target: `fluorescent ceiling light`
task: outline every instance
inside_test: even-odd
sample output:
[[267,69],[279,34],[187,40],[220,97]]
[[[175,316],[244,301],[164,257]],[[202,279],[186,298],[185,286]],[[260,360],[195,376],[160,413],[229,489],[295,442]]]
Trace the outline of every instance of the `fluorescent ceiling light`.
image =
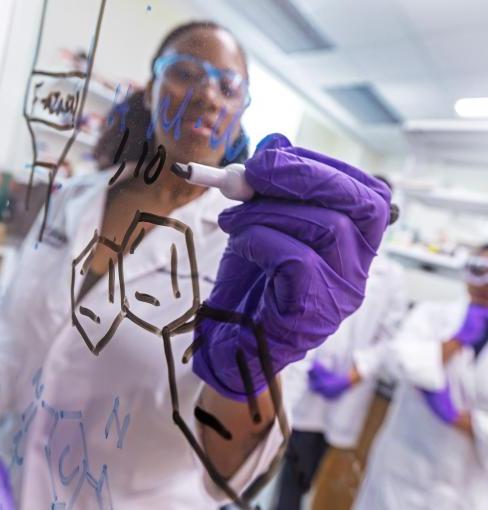
[[455,104],[455,110],[457,114],[461,117],[468,118],[488,118],[488,97],[480,97],[476,98],[465,98],[458,100]]

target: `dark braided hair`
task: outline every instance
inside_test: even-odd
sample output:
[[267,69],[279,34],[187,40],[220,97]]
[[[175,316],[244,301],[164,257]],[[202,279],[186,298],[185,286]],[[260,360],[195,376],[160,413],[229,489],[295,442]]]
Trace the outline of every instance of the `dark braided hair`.
[[[143,149],[143,145],[146,140],[146,131],[151,122],[151,113],[144,105],[144,90],[138,89],[128,96],[124,103],[125,116],[121,114],[119,105],[113,108],[107,118],[113,120],[102,133],[93,151],[93,155],[97,162],[99,169],[105,169],[113,166],[113,159],[122,139],[124,131],[127,127],[130,132],[128,141],[119,157],[119,161],[138,161]],[[170,32],[161,43],[151,62],[151,75],[154,79],[154,65],[159,56],[182,35],[196,29],[224,30],[231,33],[228,29],[212,21],[193,21],[177,27]],[[231,163],[246,161],[249,155],[247,144],[244,144],[242,150],[229,161],[225,156],[220,163],[221,167]],[[148,144],[148,154],[156,154],[156,143],[153,133],[147,140]],[[240,134],[232,147],[240,146],[245,138],[245,134],[241,128]],[[245,64],[247,67],[247,59],[243,47],[237,42],[240,53]]]

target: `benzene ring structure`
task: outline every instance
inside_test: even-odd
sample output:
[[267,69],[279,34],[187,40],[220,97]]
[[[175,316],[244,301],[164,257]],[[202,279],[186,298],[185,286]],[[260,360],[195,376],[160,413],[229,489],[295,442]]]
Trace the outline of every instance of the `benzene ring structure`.
[[[161,337],[164,328],[174,329],[184,324],[195,315],[200,303],[200,294],[197,263],[192,231],[190,227],[178,220],[149,213],[137,211],[120,244],[100,235],[95,231],[93,237],[79,255],[72,261],[71,294],[71,303],[72,325],[76,327],[90,351],[95,355],[99,354],[108,344],[115,334],[122,321],[127,318],[140,327]],[[131,240],[140,223],[147,223],[162,227],[167,227],[177,230],[184,235],[191,273],[192,301],[191,306],[179,316],[166,325],[151,324],[133,312],[130,307],[130,303],[126,294],[124,278],[124,254],[133,254],[142,240],[144,233],[144,228],[130,245]],[[110,258],[108,270],[109,301],[113,303],[115,299],[115,279],[117,274],[119,286],[118,298],[120,309],[108,328],[97,340],[91,339],[79,319],[78,314],[88,317],[95,323],[100,324],[100,318],[94,311],[82,306],[78,306],[75,293],[77,288],[76,283],[78,272],[82,275],[86,274],[89,270],[97,248],[100,244],[113,251],[117,267]],[[145,299],[145,295],[141,294],[141,300]],[[172,268],[172,272],[176,273],[176,268]],[[77,271],[80,265],[82,270]]]

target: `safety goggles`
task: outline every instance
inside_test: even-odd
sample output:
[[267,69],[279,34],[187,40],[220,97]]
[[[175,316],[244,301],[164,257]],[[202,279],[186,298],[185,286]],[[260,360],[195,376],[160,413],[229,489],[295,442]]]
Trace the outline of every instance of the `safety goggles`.
[[472,285],[477,286],[481,286],[488,285],[488,258],[480,256],[474,256],[469,258],[465,265],[464,272],[466,282]]
[[248,85],[248,81],[241,75],[233,70],[217,68],[207,61],[188,54],[169,54],[171,55],[161,56],[155,61],[153,70],[156,77],[164,79],[169,84],[183,88],[197,90],[211,82],[216,83],[221,96],[229,103],[235,105],[244,107],[248,105],[250,100]]

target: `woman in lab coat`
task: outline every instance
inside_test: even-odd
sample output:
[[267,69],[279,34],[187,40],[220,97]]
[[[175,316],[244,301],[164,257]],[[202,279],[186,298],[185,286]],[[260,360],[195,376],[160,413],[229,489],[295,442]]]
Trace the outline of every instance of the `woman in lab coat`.
[[[400,379],[388,416],[373,445],[369,458],[366,476],[354,507],[355,510],[426,510],[436,508],[444,510],[483,510],[488,503],[488,352],[486,345],[488,332],[488,271],[483,278],[477,277],[468,285],[470,301],[462,300],[449,303],[419,303],[405,322],[400,333],[383,355],[385,367]],[[487,258],[488,269],[488,249],[484,249],[481,254]]]
[[[113,158],[125,127],[130,128],[127,149],[119,155],[119,162],[127,160],[127,169],[114,184],[108,185],[117,168],[88,178],[74,179],[68,186],[54,192],[42,243],[37,243],[40,223],[35,224],[23,247],[17,275],[2,307],[0,407],[20,414],[9,438],[7,462],[19,486],[18,503],[20,509],[47,508],[65,503],[68,508],[110,508],[109,498],[116,508],[211,508],[214,494],[208,494],[201,482],[203,470],[173,421],[161,340],[123,320],[113,340],[98,358],[91,354],[71,322],[70,305],[71,262],[82,252],[97,228],[101,235],[121,242],[137,209],[175,218],[193,229],[198,257],[201,293],[208,296],[227,237],[217,226],[217,214],[233,203],[223,198],[218,191],[188,185],[167,171],[152,186],[143,181],[144,165],[139,179],[133,178],[134,160],[139,159],[151,115],[163,102],[163,94],[171,93],[171,106],[163,115],[175,119],[183,99],[171,81],[157,76],[156,59],[164,54],[177,52],[211,60],[217,66],[231,69],[246,82],[247,72],[244,52],[229,32],[211,23],[192,23],[178,28],[166,37],[153,60],[153,77],[145,93],[144,117],[131,120],[122,107],[102,145],[107,148],[118,133],[118,141],[108,148]],[[131,310],[145,320],[161,327],[184,313],[194,303],[185,236],[178,231],[155,227],[149,231],[132,256],[124,259],[124,279]],[[168,160],[179,161],[197,160],[217,166],[224,159],[225,145],[209,148],[209,127],[222,107],[236,111],[235,105],[211,86],[195,92],[185,112],[185,120],[167,132],[155,121],[147,155],[152,159],[157,143],[164,143]],[[107,266],[114,253],[99,243],[84,281],[77,267],[74,287],[77,303],[99,315],[100,325],[80,315],[78,319],[89,337],[96,343],[120,310],[120,304],[108,300]],[[234,488],[240,491],[268,460],[281,440],[276,427],[236,476]],[[178,379],[181,415],[191,419],[202,386],[188,364]],[[171,246],[174,242],[179,258],[181,300],[175,299],[171,291]],[[136,291],[159,297],[162,306],[155,307],[134,298]],[[175,359],[180,360],[187,340],[175,344]],[[240,138],[240,125],[231,126],[231,143]],[[82,411],[78,414],[56,422],[64,411]],[[246,149],[241,145],[240,153],[233,156],[236,161],[246,159]],[[248,429],[262,439],[262,425]],[[221,130],[229,128],[230,115],[222,123]],[[201,128],[194,127],[198,115],[203,119]],[[69,482],[62,475],[77,470]],[[108,483],[103,478],[102,468],[106,464]]]
[[[274,374],[325,339],[362,301],[368,270],[389,219],[389,190],[376,180],[343,163],[290,145],[283,137],[267,139],[257,155],[246,163],[246,177],[257,191],[275,197],[271,200],[258,199],[227,211],[219,220],[230,240],[222,258],[228,237],[217,226],[217,215],[230,204],[219,192],[190,185],[168,172],[170,163],[196,161],[216,166],[241,157],[240,125],[231,119],[246,103],[242,87],[247,81],[246,58],[231,33],[212,23],[193,23],[176,29],[164,41],[154,61],[154,72],[143,101],[155,121],[148,129],[150,158],[157,144],[165,145],[166,164],[158,180],[148,184],[157,169],[144,167],[136,179],[135,164],[88,178],[77,179],[53,194],[43,241],[37,244],[39,221],[23,245],[18,272],[2,306],[0,345],[0,408],[16,415],[8,459],[14,479],[22,471],[18,496],[19,508],[94,509],[212,509],[227,498],[214,484],[173,421],[174,392],[160,335],[150,335],[186,314],[201,297],[195,294],[192,247],[184,225],[190,226],[198,259],[200,294],[216,302],[224,295],[223,310],[242,292],[247,310],[260,291],[267,301],[262,311],[268,340],[278,342],[272,352],[271,366]],[[180,415],[216,469],[239,494],[268,467],[283,439],[262,370],[254,357],[248,365],[262,419],[252,419],[239,386],[235,357],[229,356],[236,345],[251,359],[256,349],[246,342],[244,328],[232,324],[234,338],[229,342],[225,326],[208,334],[195,353],[193,367],[180,361],[192,338],[189,332],[171,338]],[[137,210],[183,222],[162,227],[148,222],[129,228]],[[112,327],[117,330],[98,357],[91,352]],[[214,418],[213,427],[197,425],[194,414],[196,404],[208,423]],[[232,433],[232,442],[216,432],[215,418]],[[199,78],[190,95],[176,83]],[[182,61],[190,64],[191,70],[167,67]],[[220,141],[227,134],[233,144],[229,152]],[[115,254],[123,239],[127,248],[122,257]],[[129,159],[122,144],[116,160]],[[338,256],[345,245],[348,255],[343,263]],[[250,262],[264,255],[263,266]],[[116,299],[124,287],[126,299]],[[306,203],[310,195],[316,201],[313,206]],[[210,320],[201,323],[211,330]],[[309,229],[303,223],[315,221]]]

